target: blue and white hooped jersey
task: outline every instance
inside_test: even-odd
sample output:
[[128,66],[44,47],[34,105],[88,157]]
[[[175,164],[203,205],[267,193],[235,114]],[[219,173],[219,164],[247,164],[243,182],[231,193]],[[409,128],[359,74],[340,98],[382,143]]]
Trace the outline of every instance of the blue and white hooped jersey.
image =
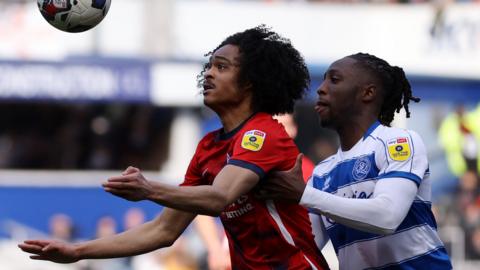
[[309,184],[315,188],[338,196],[361,199],[370,198],[378,181],[388,181],[388,178],[406,178],[416,183],[418,187],[418,193],[406,217],[394,233],[389,235],[379,235],[356,230],[335,222],[329,218],[322,216],[323,222],[337,254],[341,269],[452,269],[450,261],[442,242],[437,233],[435,220],[431,210],[431,187],[426,150],[421,138],[414,132],[397,128],[386,127],[376,122],[369,129],[362,139],[348,151],[339,151],[316,166]]

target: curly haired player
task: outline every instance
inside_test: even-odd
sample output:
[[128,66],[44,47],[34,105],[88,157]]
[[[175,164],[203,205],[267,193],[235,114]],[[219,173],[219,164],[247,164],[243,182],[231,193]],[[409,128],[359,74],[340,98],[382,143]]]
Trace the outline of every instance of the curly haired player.
[[139,227],[112,237],[72,245],[60,242],[31,240],[19,245],[24,251],[35,254],[31,258],[66,263],[88,258],[108,258],[134,255],[171,245],[190,223],[197,214],[220,215],[229,241],[232,268],[241,270],[302,269],[329,269],[315,243],[306,209],[295,203],[280,203],[256,199],[252,190],[272,170],[287,170],[294,165],[298,150],[293,141],[272,115],[292,112],[296,100],[300,99],[309,85],[309,76],[304,60],[290,42],[262,26],[230,36],[209,54],[210,59],[199,77],[199,82],[203,87],[204,104],[216,112],[221,120],[223,127],[206,135],[199,143],[187,171],[184,183],[179,187],[167,185],[146,180],[137,168],[130,167],[120,176],[110,178],[103,186],[106,191],[129,200],[150,200],[168,207],[158,218]]

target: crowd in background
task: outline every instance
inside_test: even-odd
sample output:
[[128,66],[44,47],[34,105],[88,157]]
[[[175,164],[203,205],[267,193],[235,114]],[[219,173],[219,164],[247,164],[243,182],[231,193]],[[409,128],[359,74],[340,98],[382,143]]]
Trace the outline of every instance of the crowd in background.
[[445,156],[450,171],[455,179],[454,185],[447,185],[442,196],[436,199],[437,203],[437,221],[443,226],[448,225],[459,226],[464,229],[465,249],[465,255],[467,259],[480,260],[480,105],[473,109],[467,110],[463,104],[459,104],[454,111],[443,120],[439,128],[439,140],[441,145],[445,151]]
[[141,165],[146,170],[158,170],[168,154],[168,132],[173,110],[149,106],[121,105],[52,104],[40,103],[2,103],[0,107],[0,168],[23,169],[123,169],[127,166],[133,164]]

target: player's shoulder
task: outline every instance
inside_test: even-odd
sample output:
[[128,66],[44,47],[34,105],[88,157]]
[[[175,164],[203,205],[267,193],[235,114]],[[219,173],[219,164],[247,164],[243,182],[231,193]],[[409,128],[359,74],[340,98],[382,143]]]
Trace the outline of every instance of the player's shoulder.
[[389,127],[381,125],[375,131],[372,135],[374,139],[383,143],[384,144],[393,143],[391,142],[401,143],[407,141],[411,143],[417,142],[421,142],[422,140],[418,133],[412,130],[396,127]]
[[204,135],[205,136],[201,138],[197,145],[197,152],[200,150],[204,151],[206,149],[210,149],[212,145],[214,145],[217,141],[223,129],[224,128],[221,128],[211,131]]
[[258,134],[271,137],[284,137],[289,135],[285,131],[282,125],[269,114],[260,112],[261,113],[257,113],[248,120],[243,127],[241,131],[243,134],[247,132],[252,132],[257,131]]
[[255,114],[246,122],[244,127],[247,128],[270,128],[275,127],[279,125],[278,121],[274,120],[272,116],[272,115],[266,113],[260,112]]
[[377,141],[382,142],[377,145],[378,146],[385,150],[379,151],[379,153],[385,153],[389,161],[398,161],[402,162],[410,160],[413,156],[421,153],[425,153],[425,147],[422,139],[417,132],[409,129],[405,129],[396,127],[390,127],[382,126],[376,135]]
[[214,140],[220,134],[223,129],[224,128],[221,128],[211,131],[204,135],[204,136],[200,141],[200,143],[204,142],[208,142]]
[[239,140],[243,148],[254,151],[259,151],[264,144],[270,147],[274,147],[279,151],[282,149],[289,149],[293,147],[296,150],[295,142],[289,137],[284,128],[278,121],[274,120],[270,114],[264,113],[257,113],[247,121],[241,129],[237,137],[237,141]]
[[313,171],[313,175],[321,176],[331,171],[338,163],[340,159],[338,152],[339,150],[334,154],[317,163]]

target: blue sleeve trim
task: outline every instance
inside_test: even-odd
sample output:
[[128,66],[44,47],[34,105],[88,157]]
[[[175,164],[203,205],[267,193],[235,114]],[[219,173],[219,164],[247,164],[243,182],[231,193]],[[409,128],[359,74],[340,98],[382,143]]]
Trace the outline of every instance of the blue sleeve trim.
[[413,164],[414,158],[413,158],[415,155],[415,145],[413,141],[413,139],[410,133],[411,132],[406,131],[410,139],[412,149],[412,153],[411,158],[412,156],[410,163],[411,161],[410,168],[410,172],[411,172],[413,168]]
[[238,166],[243,168],[248,169],[259,175],[260,179],[262,179],[265,175],[265,173],[263,169],[256,165],[255,164],[240,160],[230,159],[227,164],[232,165]]
[[422,179],[418,176],[414,174],[409,172],[397,171],[392,171],[387,173],[379,175],[378,177],[379,179],[388,178],[405,178],[411,180],[416,183],[417,187],[420,185]]
[[387,147],[385,143],[381,138],[377,137],[376,138],[377,140],[381,142],[384,148],[385,159],[387,164],[387,166],[389,166],[388,155],[387,151]]

